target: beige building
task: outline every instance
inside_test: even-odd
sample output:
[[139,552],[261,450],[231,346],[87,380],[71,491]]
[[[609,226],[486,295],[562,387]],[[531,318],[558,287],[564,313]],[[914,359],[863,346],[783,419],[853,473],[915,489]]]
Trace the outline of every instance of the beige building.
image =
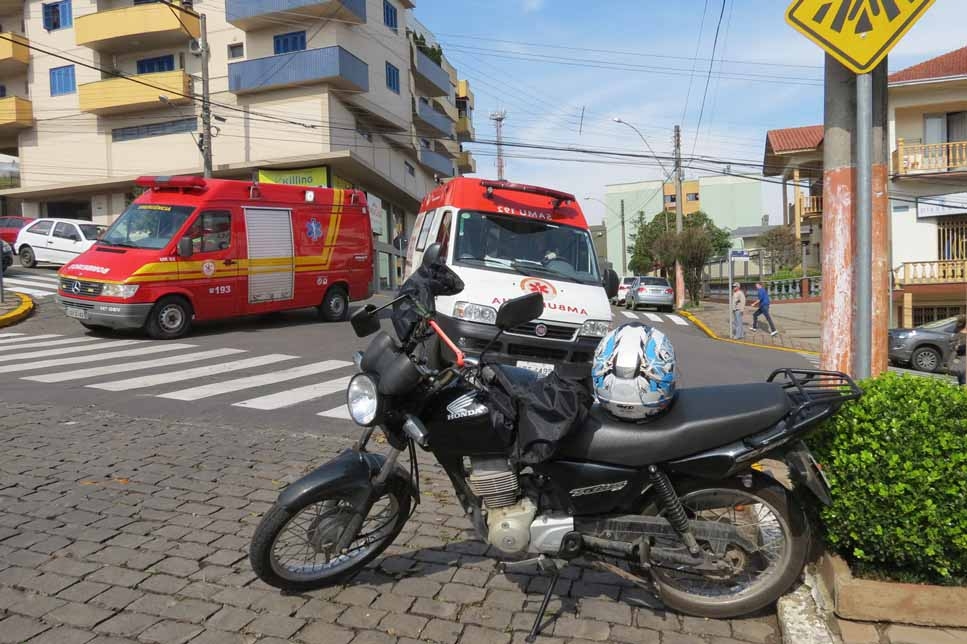
[[384,286],[395,280],[394,240],[411,225],[423,196],[437,181],[474,169],[474,160],[460,143],[472,140],[473,94],[441,52],[432,35],[415,18],[410,0],[203,0],[173,4],[140,0],[64,0],[53,2],[0,0],[0,151],[19,158],[20,187],[0,193],[29,217],[69,216],[109,224],[136,195],[133,180],[141,174],[199,173],[202,169],[200,145],[202,95],[199,14],[204,14],[210,54],[213,172],[215,177],[287,181],[363,189],[370,195]]

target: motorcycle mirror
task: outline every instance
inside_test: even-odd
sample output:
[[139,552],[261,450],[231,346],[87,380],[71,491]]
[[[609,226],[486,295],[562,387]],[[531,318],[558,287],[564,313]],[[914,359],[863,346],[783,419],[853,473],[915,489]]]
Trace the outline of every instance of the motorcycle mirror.
[[502,304],[497,313],[496,320],[496,327],[503,331],[508,330],[540,317],[545,309],[542,293],[536,292],[512,299]]
[[373,304],[368,304],[363,308],[356,312],[351,318],[351,324],[357,337],[366,337],[379,331],[381,327],[377,315],[375,315],[376,308]]
[[617,296],[620,283],[620,279],[617,273],[613,269],[609,268],[605,270],[603,281],[603,284],[608,298],[610,299]]
[[440,258],[442,248],[439,243],[434,243],[427,247],[424,252],[422,260],[422,267],[428,267],[437,262]]

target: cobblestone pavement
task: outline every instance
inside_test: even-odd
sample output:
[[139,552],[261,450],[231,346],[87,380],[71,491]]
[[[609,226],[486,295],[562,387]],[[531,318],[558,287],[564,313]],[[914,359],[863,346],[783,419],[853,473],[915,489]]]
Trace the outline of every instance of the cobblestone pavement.
[[[534,574],[498,574],[485,546],[473,538],[441,471],[426,460],[422,472],[423,502],[392,548],[347,585],[295,596],[282,595],[254,578],[245,555],[254,525],[285,484],[349,444],[348,440],[311,434],[146,420],[83,409],[70,411],[6,402],[0,429],[0,643],[60,644],[189,643],[411,644],[416,642],[509,644],[523,641],[540,601],[545,579]],[[565,568],[542,644],[596,641],[675,644],[777,643],[780,638],[773,613],[750,619],[722,621],[682,617],[656,608],[653,597],[593,568]]]

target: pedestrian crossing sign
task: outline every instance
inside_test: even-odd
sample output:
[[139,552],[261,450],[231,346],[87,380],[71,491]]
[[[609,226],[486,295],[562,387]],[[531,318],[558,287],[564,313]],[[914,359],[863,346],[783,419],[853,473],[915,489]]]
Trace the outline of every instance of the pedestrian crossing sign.
[[864,75],[880,64],[889,52],[923,14],[934,4],[935,0],[793,0],[786,12],[786,21],[795,29],[811,40],[853,72]]

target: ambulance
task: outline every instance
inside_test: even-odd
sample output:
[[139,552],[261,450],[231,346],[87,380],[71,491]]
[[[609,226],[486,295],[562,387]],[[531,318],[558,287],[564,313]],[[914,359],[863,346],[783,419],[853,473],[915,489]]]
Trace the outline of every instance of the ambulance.
[[496,335],[496,311],[503,302],[528,292],[541,292],[544,299],[544,315],[503,334],[487,353],[498,361],[546,374],[562,363],[591,361],[597,344],[612,328],[612,311],[586,219],[573,195],[531,185],[460,177],[443,184],[425,196],[410,239],[406,262],[407,275],[420,265],[424,251],[435,242],[441,244],[441,256],[465,283],[464,291],[453,297],[436,297],[437,321],[468,355],[479,354]]
[[152,339],[175,339],[189,334],[193,322],[311,307],[316,307],[325,321],[345,320],[350,302],[371,297],[375,250],[364,192],[358,191],[200,178],[195,176],[144,176],[135,183],[146,189],[90,249],[59,270],[59,299],[65,313],[90,329],[144,329]]

